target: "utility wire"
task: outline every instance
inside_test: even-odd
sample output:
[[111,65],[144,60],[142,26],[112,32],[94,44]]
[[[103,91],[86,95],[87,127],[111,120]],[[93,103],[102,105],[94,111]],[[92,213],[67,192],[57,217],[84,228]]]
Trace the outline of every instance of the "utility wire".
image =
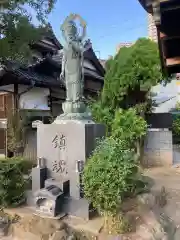
[[[124,35],[129,32],[137,31],[139,29],[146,27],[144,24],[140,26],[135,28],[133,27],[130,28],[125,31],[122,31],[123,36]],[[113,35],[111,34],[107,34],[105,35],[97,37],[100,39],[105,38]]]

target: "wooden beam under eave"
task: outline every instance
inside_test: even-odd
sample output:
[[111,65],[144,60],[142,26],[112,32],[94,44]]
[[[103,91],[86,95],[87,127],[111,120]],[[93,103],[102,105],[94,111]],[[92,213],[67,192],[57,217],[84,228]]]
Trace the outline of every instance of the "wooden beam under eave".
[[166,61],[166,65],[169,66],[176,65],[180,65],[180,57],[176,57],[172,58],[167,58]]
[[160,39],[166,37],[168,36],[164,33],[160,31]]
[[157,27],[158,44],[159,52],[160,59],[162,72],[165,74],[167,71],[165,63],[165,59],[164,52],[165,50],[160,37],[160,32],[161,34],[159,27]]
[[171,6],[167,7],[160,12],[172,11],[175,10],[180,9],[180,5],[176,6]]
[[159,0],[160,3],[166,2],[170,2],[172,0]]

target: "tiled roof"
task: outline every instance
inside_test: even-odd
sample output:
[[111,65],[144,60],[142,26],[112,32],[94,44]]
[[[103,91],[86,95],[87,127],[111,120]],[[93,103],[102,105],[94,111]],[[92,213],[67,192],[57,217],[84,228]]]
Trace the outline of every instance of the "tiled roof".
[[[100,80],[103,80],[103,77],[101,76],[96,72],[89,69],[85,67],[84,68],[84,74],[90,76],[94,77]],[[58,54],[52,56],[52,60],[58,65],[60,66],[62,61],[63,53],[62,51],[59,51]]]
[[57,54],[52,56],[52,60],[55,61],[60,67],[62,60],[63,56],[63,52],[62,51],[58,51],[58,53]]
[[47,75],[39,74],[29,68],[15,66],[15,64],[13,67],[12,61],[8,66],[6,65],[4,73],[9,72],[14,76],[18,77],[18,79],[19,83],[30,84],[30,85],[33,84],[37,86],[41,86],[50,87],[55,86],[64,87],[64,83],[61,81],[57,79]]
[[91,70],[87,68],[84,68],[84,75],[87,76],[85,75],[90,76],[91,76],[102,81],[103,81],[103,77],[102,77],[96,73],[96,72]]
[[22,69],[19,69],[15,70],[14,74],[20,77],[22,77],[32,82],[34,81],[34,84],[37,85],[54,86],[59,86],[63,87],[64,86],[63,82],[59,80],[52,77],[36,73],[36,72],[24,70]]
[[[46,87],[53,86],[57,86],[64,87],[64,83],[52,76],[42,75],[44,74],[38,74],[35,69],[35,67],[42,64],[47,61],[51,64],[60,69],[61,68],[62,56],[62,51],[59,51],[58,54],[51,56],[53,57],[48,57],[39,59],[36,63],[27,65],[23,65],[23,66],[14,61],[7,61],[4,66],[5,66],[6,71],[11,72],[13,75],[18,77],[18,81],[23,82],[27,84],[33,84],[41,86],[48,86]],[[97,72],[90,69],[86,67],[84,67],[84,75],[87,76],[103,81],[103,77]],[[94,55],[90,56],[90,62],[92,57],[93,59],[93,56]],[[84,58],[87,58],[88,54],[86,52],[86,57]]]

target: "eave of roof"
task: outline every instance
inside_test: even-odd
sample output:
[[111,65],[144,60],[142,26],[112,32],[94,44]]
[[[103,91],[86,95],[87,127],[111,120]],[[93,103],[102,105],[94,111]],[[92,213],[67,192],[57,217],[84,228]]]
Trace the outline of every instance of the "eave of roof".
[[[12,62],[8,67],[6,65],[5,67],[2,75],[0,78],[0,85],[4,85],[1,80],[5,77],[5,75],[9,73],[13,75],[12,76],[16,77],[17,81],[18,84],[33,85],[39,87],[49,87],[47,88],[54,87],[65,88],[64,82],[59,79],[50,76],[42,75],[44,74],[39,74],[36,72],[32,70],[34,69],[29,68],[13,66]],[[103,77],[100,76],[94,72],[87,68],[86,67],[84,73],[85,77],[89,77],[97,80],[97,79],[103,82]],[[13,77],[12,79],[12,83],[14,83]]]
[[[52,77],[40,74],[37,73],[26,68],[9,67],[5,66],[3,74],[0,78],[0,85],[6,85],[1,81],[5,78],[6,74],[10,74],[14,77],[16,78],[16,82],[19,84],[31,85],[43,87],[64,87],[64,83],[61,81]],[[10,83],[12,84],[14,83],[14,79],[12,77],[12,82],[8,83],[9,85]]]
[[148,0],[139,0],[139,1],[142,6],[147,12],[152,13],[152,5],[151,1],[148,1],[148,4],[147,1]]
[[[59,54],[57,54],[52,57],[48,57],[40,59],[39,61],[33,64],[29,65],[30,68],[34,68],[46,62],[47,61],[58,69],[60,69],[61,64],[62,60],[62,56]],[[84,67],[84,71],[85,75],[86,75],[94,77],[99,80],[104,81],[103,78],[104,80],[104,74],[99,75],[98,73],[86,67]],[[103,70],[104,72],[104,69]]]
[[55,35],[53,31],[52,27],[50,23],[48,23],[47,30],[44,35],[44,37],[48,38],[53,41],[58,48],[59,50],[63,48],[63,47],[58,40]]
[[[90,49],[89,50],[84,52],[84,59],[86,59],[90,61],[96,68],[98,70],[102,77],[104,77],[105,73],[105,70],[98,59],[97,58],[92,48]],[[62,57],[62,55],[58,54],[56,55],[55,55],[51,58],[49,58],[50,62],[52,59],[52,63],[54,60],[54,64],[57,65],[61,65]]]
[[84,52],[84,58],[85,58],[91,61],[93,64],[101,74],[104,78],[105,72],[105,70],[98,59],[94,52],[92,48],[90,48],[90,49]]

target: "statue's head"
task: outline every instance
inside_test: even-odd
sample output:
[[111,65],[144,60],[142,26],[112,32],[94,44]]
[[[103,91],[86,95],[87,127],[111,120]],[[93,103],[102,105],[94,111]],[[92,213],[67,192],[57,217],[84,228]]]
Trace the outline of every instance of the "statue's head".
[[77,28],[75,22],[73,20],[69,20],[66,24],[65,33],[66,34],[68,38],[73,39],[77,39],[78,31],[77,33]]

